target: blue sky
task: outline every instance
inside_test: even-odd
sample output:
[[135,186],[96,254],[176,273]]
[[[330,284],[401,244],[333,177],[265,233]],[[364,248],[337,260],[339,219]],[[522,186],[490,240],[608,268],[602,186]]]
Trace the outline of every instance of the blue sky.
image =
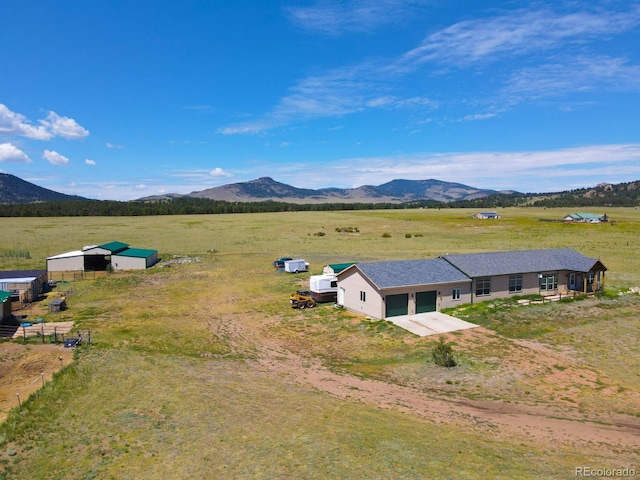
[[245,1],[91,0],[2,0],[0,10],[0,170],[53,190],[98,199],[128,200],[163,193],[185,193],[266,176],[300,188],[349,187],[380,184],[396,179],[453,181],[481,188],[550,192],[640,179],[640,1],[539,1],[376,0]]

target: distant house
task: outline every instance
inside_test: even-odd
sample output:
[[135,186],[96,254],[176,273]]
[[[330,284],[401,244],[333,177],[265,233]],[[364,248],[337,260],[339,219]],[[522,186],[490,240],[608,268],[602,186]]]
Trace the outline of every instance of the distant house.
[[[106,271],[110,266],[114,269],[124,270],[149,268],[158,261],[157,250],[151,250],[132,248],[126,243],[114,241],[100,245],[85,246],[80,250],[67,252],[47,258],[47,271],[52,272],[83,271]],[[112,261],[117,258],[118,268]],[[129,260],[142,258],[144,260]]]
[[591,293],[603,291],[606,267],[597,259],[587,257],[571,249],[549,249],[468,254],[449,254],[435,259],[376,262],[354,264],[337,274],[338,282],[337,303],[352,311],[378,319],[440,310],[452,306],[507,297],[513,295],[540,294],[547,296],[570,292]]
[[471,279],[443,259],[435,259],[375,262],[354,264],[337,274],[338,284],[337,303],[352,311],[378,319],[395,316],[435,311],[461,303],[469,303],[471,299]]
[[480,212],[473,215],[473,218],[482,219],[499,219],[500,215],[495,212]]
[[0,323],[5,319],[12,317],[11,308],[11,299],[12,293],[6,291],[0,290]]
[[567,222],[588,223],[593,223],[608,222],[609,218],[606,214],[600,215],[601,214],[585,213],[573,213],[575,214],[570,214],[564,217],[563,221]]

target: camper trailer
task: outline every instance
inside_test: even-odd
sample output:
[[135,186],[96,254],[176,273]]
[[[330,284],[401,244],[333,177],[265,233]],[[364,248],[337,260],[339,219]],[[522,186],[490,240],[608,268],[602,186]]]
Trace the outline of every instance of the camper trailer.
[[313,297],[318,303],[329,302],[335,302],[337,297],[337,277],[334,275],[312,275],[310,278],[310,292]]
[[308,263],[303,259],[291,259],[293,260],[288,260],[284,262],[284,268],[286,272],[295,273],[303,272],[308,270]]

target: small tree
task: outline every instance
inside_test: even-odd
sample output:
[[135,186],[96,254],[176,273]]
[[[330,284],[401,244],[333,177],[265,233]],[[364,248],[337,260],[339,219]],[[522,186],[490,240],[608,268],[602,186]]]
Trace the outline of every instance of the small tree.
[[433,359],[436,365],[447,367],[452,367],[456,366],[456,362],[454,358],[454,352],[451,343],[446,341],[445,336],[440,336],[438,341],[435,346],[432,353]]

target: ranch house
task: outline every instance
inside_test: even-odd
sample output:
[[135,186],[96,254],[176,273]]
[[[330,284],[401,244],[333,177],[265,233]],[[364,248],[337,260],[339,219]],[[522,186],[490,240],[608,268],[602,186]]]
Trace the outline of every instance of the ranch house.
[[379,319],[393,316],[406,315],[435,311],[453,306],[457,303],[471,303],[471,279],[443,259],[433,259],[375,262],[354,264],[337,274],[338,282],[337,303],[352,311]]
[[481,301],[507,297],[513,295],[541,294],[547,296],[551,295],[575,293],[594,293],[603,291],[606,267],[597,259],[587,257],[572,249],[544,249],[517,251],[492,252],[469,254],[451,254],[440,257],[450,263],[473,280],[472,301]]
[[603,291],[606,267],[597,259],[587,257],[571,249],[550,249],[546,250],[534,250],[445,255],[435,259],[376,262],[354,264],[338,274],[338,292],[337,303],[352,311],[377,319],[435,311],[462,304],[496,299],[516,295],[541,294],[547,296],[575,293],[593,293]]

